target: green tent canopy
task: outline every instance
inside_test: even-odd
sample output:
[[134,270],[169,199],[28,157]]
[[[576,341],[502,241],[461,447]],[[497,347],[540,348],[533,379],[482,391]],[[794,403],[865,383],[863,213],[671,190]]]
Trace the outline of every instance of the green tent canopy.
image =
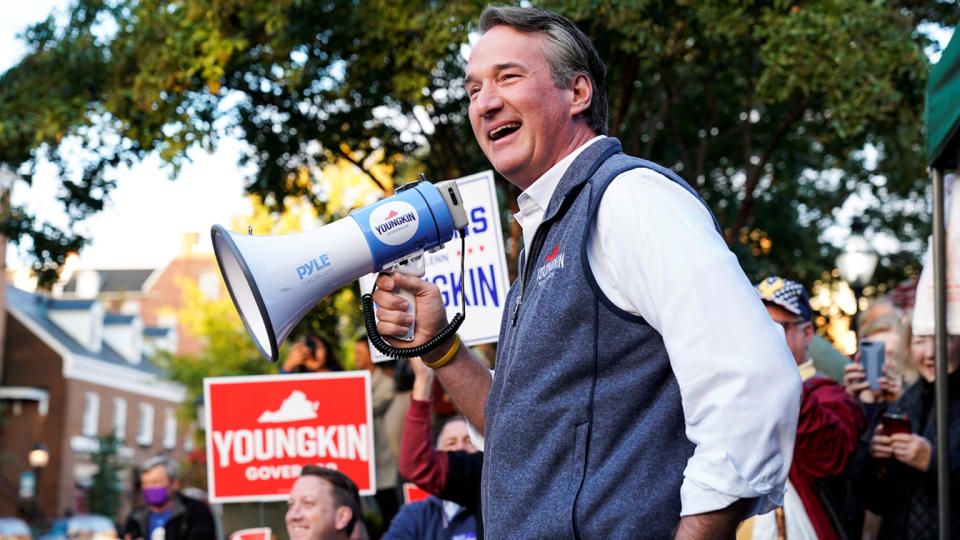
[[925,121],[926,135],[926,161],[932,166],[948,169],[957,167],[957,148],[960,144],[960,35],[955,30],[951,41],[943,52],[939,61],[930,71],[926,91]]

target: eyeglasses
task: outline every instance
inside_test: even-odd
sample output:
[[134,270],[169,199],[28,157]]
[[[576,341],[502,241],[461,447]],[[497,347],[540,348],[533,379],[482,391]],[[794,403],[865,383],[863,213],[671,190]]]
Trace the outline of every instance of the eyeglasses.
[[783,327],[785,332],[792,326],[800,326],[808,323],[811,321],[801,320],[790,320],[786,321],[774,320]]

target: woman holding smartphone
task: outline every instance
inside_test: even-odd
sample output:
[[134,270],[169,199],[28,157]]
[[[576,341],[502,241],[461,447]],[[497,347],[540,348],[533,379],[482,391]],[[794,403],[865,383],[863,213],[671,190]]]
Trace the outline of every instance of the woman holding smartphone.
[[[868,362],[875,361],[873,357],[866,358],[860,349],[854,361],[844,366],[844,375],[843,384],[848,393],[863,404],[878,404],[895,402],[902,395],[903,389],[913,384],[919,378],[908,351],[908,331],[898,312],[891,312],[871,319],[861,330],[862,342],[867,340],[880,343],[883,347],[880,358],[881,374],[875,382],[868,379]],[[882,407],[866,405],[865,411],[872,422],[880,412]]]
[[[910,352],[917,363],[920,376],[918,382],[907,389],[897,401],[891,403],[869,436],[870,463],[863,473],[859,490],[868,509],[883,517],[877,538],[937,538],[938,530],[937,478],[935,449],[937,437],[934,406],[934,342],[932,327],[918,323],[915,317]],[[954,494],[960,486],[960,369],[960,320],[949,325],[947,352],[949,387],[950,484]],[[953,517],[960,515],[960,498],[951,497],[951,528],[955,537],[960,525]],[[927,307],[918,302],[917,312]]]

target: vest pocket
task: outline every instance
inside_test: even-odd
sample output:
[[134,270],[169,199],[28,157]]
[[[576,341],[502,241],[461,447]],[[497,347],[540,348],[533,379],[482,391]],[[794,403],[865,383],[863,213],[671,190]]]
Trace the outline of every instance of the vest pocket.
[[577,508],[577,504],[586,474],[586,458],[587,444],[590,422],[585,422],[575,426],[575,437],[571,463],[568,474],[572,480],[571,484],[572,492],[570,498],[571,533],[573,538],[580,539],[580,523],[578,523]]

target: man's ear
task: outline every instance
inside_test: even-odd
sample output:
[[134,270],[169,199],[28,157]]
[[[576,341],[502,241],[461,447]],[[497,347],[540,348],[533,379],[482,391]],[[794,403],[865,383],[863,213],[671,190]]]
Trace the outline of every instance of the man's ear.
[[578,73],[570,80],[569,88],[573,93],[570,112],[572,117],[586,110],[592,102],[593,89],[591,79],[584,73]]
[[335,512],[335,528],[338,530],[345,530],[353,517],[353,513],[349,506],[339,506]]

